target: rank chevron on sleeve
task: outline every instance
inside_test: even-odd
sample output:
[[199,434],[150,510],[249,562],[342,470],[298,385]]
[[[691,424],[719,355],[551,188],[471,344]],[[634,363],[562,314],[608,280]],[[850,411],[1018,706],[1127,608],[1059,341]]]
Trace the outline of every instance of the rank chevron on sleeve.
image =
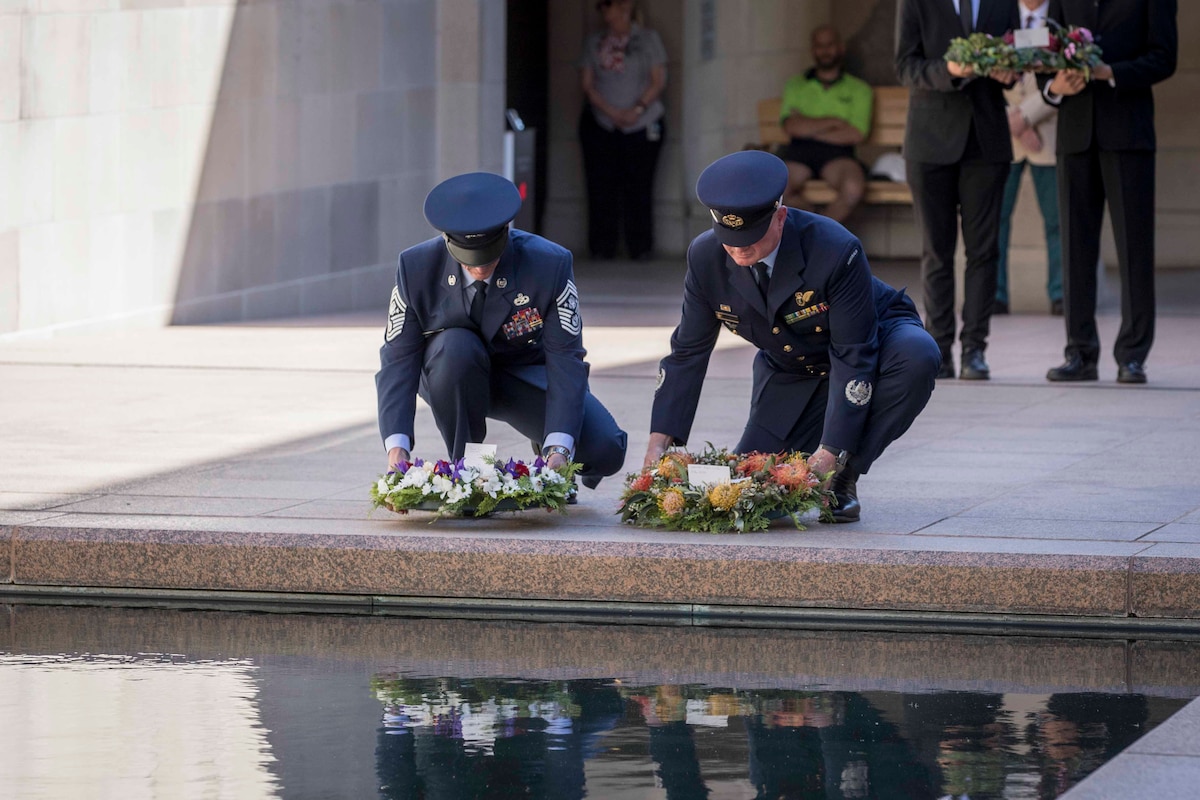
[[385,334],[385,340],[390,342],[402,333],[406,317],[407,306],[400,294],[398,286],[393,286],[389,306],[387,324]]
[[556,301],[557,311],[562,329],[572,335],[580,335],[582,327],[582,322],[579,310],[578,293],[574,281],[568,280],[565,288]]

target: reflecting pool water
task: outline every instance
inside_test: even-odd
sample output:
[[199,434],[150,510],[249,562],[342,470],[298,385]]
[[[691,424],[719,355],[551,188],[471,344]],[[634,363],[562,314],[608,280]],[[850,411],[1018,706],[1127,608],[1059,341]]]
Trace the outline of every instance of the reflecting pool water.
[[1055,798],[1200,693],[1198,643],[590,625],[0,605],[0,797],[459,798]]

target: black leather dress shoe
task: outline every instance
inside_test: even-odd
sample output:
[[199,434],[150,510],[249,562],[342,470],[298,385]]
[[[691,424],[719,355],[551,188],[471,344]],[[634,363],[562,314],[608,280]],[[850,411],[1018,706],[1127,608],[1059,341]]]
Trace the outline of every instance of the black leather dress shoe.
[[992,311],[992,315],[1008,315],[1010,312],[1010,308],[1008,302],[999,300],[994,300]]
[[1118,371],[1117,380],[1119,383],[1132,384],[1143,384],[1147,382],[1147,375],[1143,364],[1138,361],[1129,361],[1118,366]]
[[595,490],[603,478],[603,476],[591,475],[589,476],[581,476],[580,481],[586,488]]
[[1097,368],[1095,362],[1088,362],[1078,355],[1070,355],[1063,364],[1048,371],[1046,377],[1048,381],[1055,382],[1088,381],[1098,380]]
[[857,495],[856,483],[858,475],[857,471],[847,467],[830,481],[830,488],[834,495],[834,506],[831,511],[834,523],[846,523],[858,521],[860,517],[861,508]]
[[965,380],[988,380],[990,376],[990,371],[982,350],[978,349],[964,350],[961,366],[960,379]]
[[938,379],[955,379],[955,370],[952,356],[948,353],[944,353],[942,357],[942,362],[936,377]]
[[1054,316],[1064,316],[1064,307],[1063,300],[1059,299],[1051,301],[1050,314]]

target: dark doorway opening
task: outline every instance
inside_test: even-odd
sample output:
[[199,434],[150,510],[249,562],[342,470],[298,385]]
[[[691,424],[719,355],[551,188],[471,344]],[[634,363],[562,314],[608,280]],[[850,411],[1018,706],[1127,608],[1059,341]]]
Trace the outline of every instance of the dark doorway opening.
[[548,31],[548,0],[507,0],[506,59],[506,107],[516,110],[528,128],[537,128],[535,154],[536,176],[534,183],[534,222],[532,232],[540,232],[546,196],[549,76]]

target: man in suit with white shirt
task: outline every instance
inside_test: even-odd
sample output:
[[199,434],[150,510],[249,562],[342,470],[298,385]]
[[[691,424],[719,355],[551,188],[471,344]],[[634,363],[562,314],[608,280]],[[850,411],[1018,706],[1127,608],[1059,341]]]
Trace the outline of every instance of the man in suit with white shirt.
[[936,342],[943,358],[938,378],[954,378],[955,372],[951,351],[956,333],[954,260],[960,215],[966,254],[961,336],[961,378],[985,381],[991,375],[984,355],[995,294],[1001,200],[1012,156],[1002,88],[1015,82],[1015,73],[995,70],[987,78],[976,74],[971,66],[947,61],[943,58],[952,40],[977,31],[1000,37],[1018,25],[1017,5],[1011,0],[901,0],[897,20],[895,66],[901,84],[909,88],[910,98],[904,146],[908,180],[913,190],[915,215],[922,237],[922,273],[926,327]]
[[[1023,175],[1028,165],[1042,217],[1047,251],[1047,293],[1052,314],[1063,315],[1061,249],[1055,161],[1057,108],[1045,102],[1034,73],[1024,73],[1012,88],[1005,91],[1014,158],[1004,191],[1001,213],[995,313],[1005,314],[1009,312],[1008,269],[1008,253],[1011,235],[1011,222]],[[1045,28],[1049,0],[1018,0],[1022,27],[1028,29]]]

